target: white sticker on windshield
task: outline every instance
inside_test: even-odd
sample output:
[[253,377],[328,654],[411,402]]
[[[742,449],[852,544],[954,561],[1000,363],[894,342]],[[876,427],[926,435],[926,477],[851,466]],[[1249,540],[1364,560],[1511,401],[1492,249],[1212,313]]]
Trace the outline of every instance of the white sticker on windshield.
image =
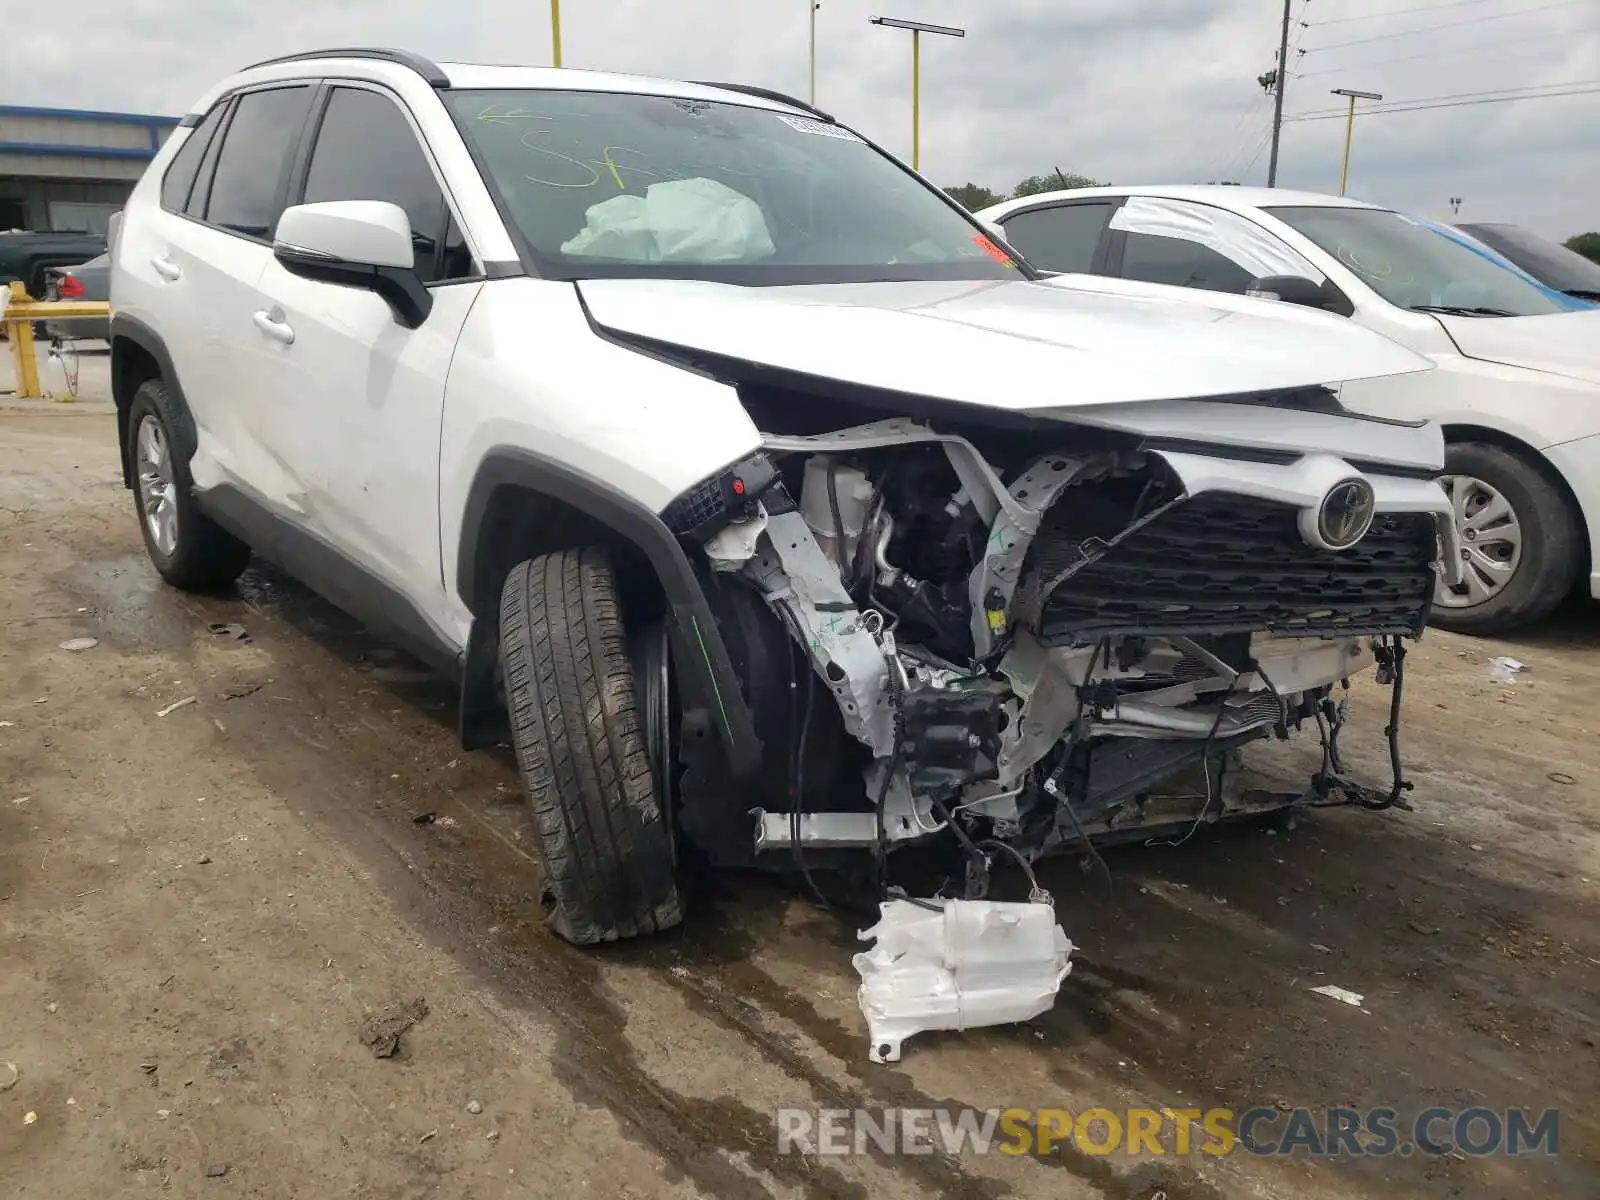
[[777,114],[779,119],[797,131],[849,141],[860,142],[861,138],[850,131],[838,125],[814,119],[783,114]]

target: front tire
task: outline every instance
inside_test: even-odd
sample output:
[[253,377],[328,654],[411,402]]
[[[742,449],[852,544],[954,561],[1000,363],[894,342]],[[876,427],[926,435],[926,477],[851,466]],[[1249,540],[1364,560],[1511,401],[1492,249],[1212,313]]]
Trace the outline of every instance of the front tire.
[[188,591],[211,591],[232,583],[245,570],[251,549],[200,511],[193,494],[193,483],[182,441],[175,436],[180,427],[178,408],[164,382],[150,379],[137,388],[129,411],[127,457],[133,468],[135,498],[146,549],[153,564],[166,583]]
[[646,744],[611,561],[603,550],[591,547],[547,554],[513,567],[502,589],[500,617],[501,664],[513,741],[533,817],[536,853],[552,905],[548,921],[560,936],[579,945],[613,941],[666,930],[682,921],[683,908],[676,877],[672,834]]
[[1528,459],[1497,445],[1461,441],[1447,446],[1443,483],[1453,502],[1458,533],[1462,539],[1464,583],[1452,587],[1441,581],[1435,595],[1432,623],[1446,629],[1474,635],[1500,634],[1539,620],[1555,609],[1573,586],[1581,564],[1579,528],[1555,481]]

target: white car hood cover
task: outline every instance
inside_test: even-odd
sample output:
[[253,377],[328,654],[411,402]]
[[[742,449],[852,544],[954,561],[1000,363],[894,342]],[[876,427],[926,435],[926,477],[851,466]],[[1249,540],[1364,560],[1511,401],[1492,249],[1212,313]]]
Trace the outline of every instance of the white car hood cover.
[[1527,317],[1470,317],[1435,314],[1463,354],[1467,357],[1556,374],[1600,384],[1600,309]]
[[798,373],[938,399],[1024,412],[1133,401],[1214,396],[1323,384],[1429,369],[1429,360],[1340,318],[1272,302],[1084,276],[1059,276],[1047,281],[921,282],[747,287],[699,281],[627,279],[585,280],[576,285],[594,321],[605,329]]

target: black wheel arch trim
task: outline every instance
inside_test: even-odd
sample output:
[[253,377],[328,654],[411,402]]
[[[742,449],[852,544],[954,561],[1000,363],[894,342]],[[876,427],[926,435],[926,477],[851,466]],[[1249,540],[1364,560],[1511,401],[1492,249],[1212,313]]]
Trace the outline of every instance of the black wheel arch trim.
[[121,312],[113,313],[110,320],[111,376],[113,396],[117,409],[120,451],[124,487],[133,487],[132,466],[128,452],[128,415],[136,388],[119,393],[119,384],[123,377],[126,349],[129,344],[139,347],[156,363],[160,380],[164,383],[176,405],[182,426],[176,433],[181,440],[177,449],[186,462],[197,449],[197,429],[170,354],[161,335],[143,321]]
[[568,465],[521,447],[498,447],[486,453],[470,487],[463,515],[456,571],[457,594],[474,614],[474,626],[498,612],[498,597],[477,596],[476,556],[482,528],[497,489],[509,486],[532,491],[573,506],[607,526],[640,551],[656,575],[667,601],[679,671],[679,686],[711,712],[735,779],[751,779],[760,769],[761,745],[720,631],[699,580],[683,548],[658,515],[610,485]]

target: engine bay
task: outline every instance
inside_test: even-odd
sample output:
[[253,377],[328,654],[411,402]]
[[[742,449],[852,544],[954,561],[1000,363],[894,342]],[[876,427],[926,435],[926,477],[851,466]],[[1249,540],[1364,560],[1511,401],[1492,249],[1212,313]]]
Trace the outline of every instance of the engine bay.
[[[676,532],[699,544],[772,768],[752,830],[718,840],[726,862],[826,862],[863,850],[876,856],[881,887],[890,848],[945,838],[967,857],[965,899],[982,899],[996,858],[1029,864],[1042,855],[1262,809],[1264,798],[1234,785],[1241,745],[1314,727],[1323,744],[1323,766],[1304,791],[1275,802],[1405,805],[1397,732],[1406,640],[1424,628],[1443,535],[1425,480],[1370,477],[1343,459],[1316,452],[1234,464],[1222,448],[1155,446],[1080,428],[1048,440],[1034,431],[973,431],[896,417],[840,428],[764,433],[762,451],[676,503],[665,515]],[[1347,777],[1338,750],[1351,676],[1374,666],[1394,690],[1391,787],[1376,791]],[[1206,787],[1186,808],[1149,803],[1163,781],[1198,765]],[[1330,499],[1355,480],[1370,502],[1359,529],[1326,522]]]

